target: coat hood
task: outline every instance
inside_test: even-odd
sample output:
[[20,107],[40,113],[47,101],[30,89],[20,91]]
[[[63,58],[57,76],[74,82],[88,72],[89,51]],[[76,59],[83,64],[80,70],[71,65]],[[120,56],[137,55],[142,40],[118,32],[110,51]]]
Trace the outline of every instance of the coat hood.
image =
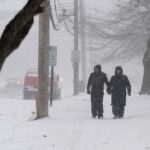
[[101,73],[101,65],[98,65],[94,66],[94,69],[97,69],[99,73],[100,71]]
[[117,70],[120,70],[121,72],[121,76],[123,74],[123,70],[121,66],[117,66],[115,70],[115,75],[117,75]]

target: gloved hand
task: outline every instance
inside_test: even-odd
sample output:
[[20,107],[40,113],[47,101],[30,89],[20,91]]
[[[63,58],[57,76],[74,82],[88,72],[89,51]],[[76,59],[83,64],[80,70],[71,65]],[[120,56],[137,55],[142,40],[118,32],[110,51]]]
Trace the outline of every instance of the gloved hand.
[[87,94],[91,94],[91,91],[89,90],[87,90]]
[[107,92],[110,96],[111,92],[110,88],[107,88]]
[[131,96],[131,92],[129,91],[128,90],[128,95]]

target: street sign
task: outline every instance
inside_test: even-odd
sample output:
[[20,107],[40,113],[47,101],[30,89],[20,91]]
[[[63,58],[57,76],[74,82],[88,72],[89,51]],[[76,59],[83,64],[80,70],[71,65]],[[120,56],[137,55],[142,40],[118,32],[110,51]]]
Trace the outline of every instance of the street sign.
[[52,66],[56,66],[57,64],[57,47],[55,46],[50,46],[49,49],[49,65]]
[[80,54],[81,56],[80,51],[72,51],[71,54],[71,59],[73,63],[78,63],[80,60]]

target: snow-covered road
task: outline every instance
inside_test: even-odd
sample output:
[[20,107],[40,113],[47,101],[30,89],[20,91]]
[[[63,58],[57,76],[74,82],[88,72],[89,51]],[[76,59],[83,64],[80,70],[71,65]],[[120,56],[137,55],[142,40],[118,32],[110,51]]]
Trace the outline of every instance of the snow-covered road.
[[33,121],[31,120],[33,114],[31,113],[35,111],[35,101],[27,101],[11,99],[0,99],[0,150],[134,150],[132,149],[141,150],[146,150],[150,149],[150,97],[146,96],[135,96],[129,97],[126,110],[125,118],[120,120],[113,120],[111,111],[110,102],[110,97],[106,96],[104,100],[104,107],[105,111],[103,120],[93,119],[91,118],[90,109],[90,96],[81,95],[76,97],[69,97],[60,101],[55,101],[53,106],[50,110],[50,117],[45,119]]

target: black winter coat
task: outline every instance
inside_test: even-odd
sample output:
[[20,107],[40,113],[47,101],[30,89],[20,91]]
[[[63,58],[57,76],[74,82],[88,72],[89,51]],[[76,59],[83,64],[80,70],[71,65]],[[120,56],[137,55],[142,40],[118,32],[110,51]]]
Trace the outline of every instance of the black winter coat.
[[91,91],[91,94],[95,93],[104,94],[104,82],[107,86],[108,87],[109,87],[109,83],[105,73],[101,72],[97,73],[91,73],[90,77],[89,78],[87,87],[87,91]]
[[123,75],[118,76],[116,75],[112,76],[111,80],[110,81],[110,90],[112,94],[112,100],[111,104],[113,105],[124,106],[126,105],[126,89],[129,95],[131,92],[131,86],[127,76],[122,74]]

